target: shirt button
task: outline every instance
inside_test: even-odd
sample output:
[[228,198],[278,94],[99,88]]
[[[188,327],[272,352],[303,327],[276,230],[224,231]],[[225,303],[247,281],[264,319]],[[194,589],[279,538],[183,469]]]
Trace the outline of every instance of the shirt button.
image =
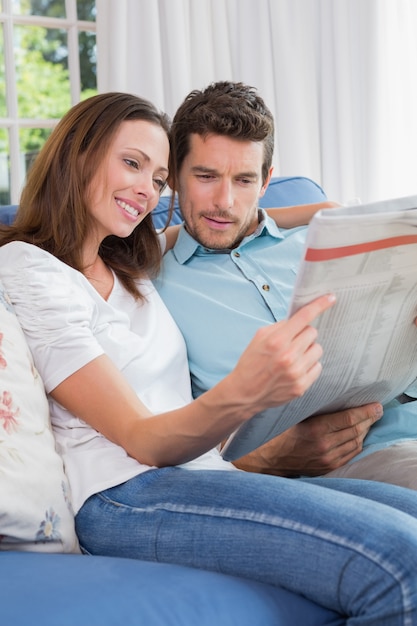
[[264,284],[262,287],[262,288],[264,291],[268,291],[270,290],[270,286],[268,284]]
[[238,252],[234,252],[234,256],[236,257],[240,257],[240,253]]

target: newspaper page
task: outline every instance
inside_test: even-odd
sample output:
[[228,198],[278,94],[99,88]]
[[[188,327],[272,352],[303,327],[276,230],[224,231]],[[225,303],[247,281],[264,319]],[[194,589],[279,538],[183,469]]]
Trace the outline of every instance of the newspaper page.
[[309,416],[333,412],[374,402],[387,403],[417,381],[417,328],[414,323],[417,313],[417,195],[365,205],[320,210],[313,218],[308,228],[304,256],[298,271],[289,314],[322,294],[333,292],[336,296],[336,304],[318,318],[314,324],[318,330],[318,341],[323,348],[321,375],[304,395],[284,405],[268,409],[257,414],[230,436],[222,451],[224,458],[234,461]]

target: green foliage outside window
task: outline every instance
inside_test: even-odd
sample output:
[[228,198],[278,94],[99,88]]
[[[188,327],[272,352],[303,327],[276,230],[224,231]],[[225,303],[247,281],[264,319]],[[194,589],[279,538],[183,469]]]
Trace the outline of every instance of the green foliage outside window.
[[[71,101],[68,62],[67,34],[65,30],[46,28],[34,25],[14,25],[14,54],[18,107],[18,115],[20,119],[60,119],[71,106]],[[79,36],[81,95],[82,100],[97,93],[96,82],[96,40],[94,32],[80,31]],[[65,0],[21,0],[14,2],[13,10],[19,15],[38,15],[65,18]],[[27,128],[21,127],[19,134],[20,152],[25,155],[26,167],[42,146],[50,132],[51,128]],[[95,20],[95,0],[79,0],[77,4],[78,20]],[[8,130],[0,127],[0,155],[9,153]],[[6,85],[2,35],[0,31],[0,85]],[[0,116],[7,116],[6,97],[5,89],[0,87]],[[5,173],[0,173],[0,179],[4,180]],[[2,197],[5,190],[0,190]]]

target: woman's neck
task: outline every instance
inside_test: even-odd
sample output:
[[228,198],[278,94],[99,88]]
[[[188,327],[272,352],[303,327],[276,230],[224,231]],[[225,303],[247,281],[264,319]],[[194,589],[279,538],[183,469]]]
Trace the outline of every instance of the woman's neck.
[[111,270],[104,262],[98,254],[96,259],[85,267],[84,274],[91,284],[106,301],[109,297],[113,288],[114,282],[114,276]]

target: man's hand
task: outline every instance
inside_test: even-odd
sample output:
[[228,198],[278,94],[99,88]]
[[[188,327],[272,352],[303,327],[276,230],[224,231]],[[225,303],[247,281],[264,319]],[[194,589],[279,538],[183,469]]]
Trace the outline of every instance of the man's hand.
[[292,477],[300,475],[313,476],[323,475],[342,466],[362,450],[363,441],[370,428],[383,414],[382,405],[374,403],[332,414],[313,416],[301,422],[252,452],[234,462],[234,466],[247,471]]

